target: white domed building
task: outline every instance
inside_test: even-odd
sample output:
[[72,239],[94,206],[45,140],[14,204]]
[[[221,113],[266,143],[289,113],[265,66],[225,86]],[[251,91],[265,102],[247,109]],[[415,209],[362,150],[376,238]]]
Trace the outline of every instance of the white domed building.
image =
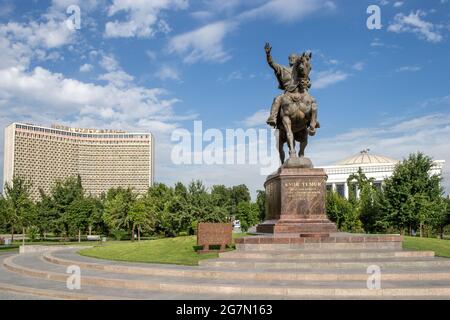
[[[399,160],[384,156],[370,153],[368,149],[362,151],[358,154],[337,162],[335,165],[322,167],[326,172],[328,176],[327,185],[327,189],[336,191],[342,196],[348,199],[349,197],[349,189],[347,183],[349,176],[358,172],[360,167],[368,178],[374,178],[374,185],[381,188],[384,180],[392,175],[396,164],[399,163]],[[445,160],[435,160],[430,174],[441,174]],[[359,197],[359,190],[356,190],[356,196]]]

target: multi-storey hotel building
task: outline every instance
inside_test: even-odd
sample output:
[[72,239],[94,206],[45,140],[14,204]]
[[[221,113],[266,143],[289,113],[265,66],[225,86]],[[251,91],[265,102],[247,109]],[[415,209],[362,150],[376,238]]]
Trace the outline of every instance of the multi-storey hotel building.
[[5,129],[4,176],[4,183],[11,181],[14,176],[20,176],[31,182],[33,199],[39,199],[39,187],[48,193],[57,179],[80,175],[83,185],[87,192],[93,195],[99,195],[112,187],[132,187],[138,192],[146,192],[149,186],[153,185],[154,171],[154,140],[151,133],[130,133],[113,130],[80,129],[54,125],[50,128],[28,124],[14,123]]

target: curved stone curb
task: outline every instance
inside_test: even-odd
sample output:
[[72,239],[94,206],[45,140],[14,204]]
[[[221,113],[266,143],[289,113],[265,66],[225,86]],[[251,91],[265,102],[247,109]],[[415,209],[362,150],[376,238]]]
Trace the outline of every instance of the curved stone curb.
[[[332,298],[347,297],[365,298],[388,297],[419,297],[430,296],[442,298],[448,296],[450,300],[450,288],[397,288],[370,290],[371,289],[345,288],[293,288],[270,286],[264,287],[252,286],[243,284],[242,286],[214,284],[176,283],[154,283],[146,281],[111,279],[84,276],[82,279],[82,284],[87,285],[105,287],[112,287],[126,289],[134,289],[158,291],[197,294],[217,294],[243,296],[267,296],[267,295],[279,297],[328,297]],[[10,271],[34,277],[43,278],[56,281],[66,281],[68,275],[52,272],[48,272],[26,268],[15,264],[13,261],[16,256],[12,256],[4,260],[4,266]]]
[[[209,279],[257,280],[274,281],[366,281],[368,276],[366,273],[356,274],[326,273],[296,273],[256,272],[223,271],[195,270],[169,270],[161,268],[149,268],[132,266],[108,265],[85,262],[74,260],[69,260],[55,257],[50,253],[45,253],[42,257],[44,261],[58,265],[68,266],[73,265],[77,265],[83,268],[114,273],[135,274],[141,275],[160,276],[187,277]],[[427,273],[415,272],[413,273],[383,273],[381,276],[382,281],[427,281],[450,280],[450,272],[443,272]]]
[[19,254],[36,253],[49,252],[54,251],[74,249],[83,249],[92,248],[92,246],[86,246],[60,245],[21,245],[19,248]]
[[127,298],[116,297],[112,296],[105,296],[84,294],[74,293],[66,293],[59,291],[55,290],[39,289],[21,286],[0,283],[0,290],[7,292],[23,294],[41,297],[46,297],[58,300],[126,300]]

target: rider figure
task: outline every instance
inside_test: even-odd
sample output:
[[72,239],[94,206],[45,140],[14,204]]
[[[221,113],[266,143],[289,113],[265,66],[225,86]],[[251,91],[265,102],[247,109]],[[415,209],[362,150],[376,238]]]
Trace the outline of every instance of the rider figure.
[[[279,83],[279,89],[284,90],[284,93],[296,91],[297,86],[293,83],[292,74],[293,67],[298,58],[298,56],[292,53],[289,57],[289,67],[283,66],[274,62],[271,55],[271,47],[269,43],[266,43],[265,48],[266,55],[268,64],[274,71],[277,79]],[[266,123],[271,126],[276,127],[277,123],[277,119],[279,111],[281,104],[281,98],[283,97],[283,93],[274,99],[271,109],[270,115]]]
[[[271,48],[269,43],[266,43],[265,48],[268,64],[274,71],[279,84],[279,89],[284,90],[284,93],[276,97],[273,102],[270,115],[267,121],[268,125],[275,127],[277,126],[277,120],[283,97],[287,96],[294,101],[303,100],[303,105],[305,104],[309,107],[303,111],[312,113],[308,122],[309,130],[311,135],[315,135],[315,129],[321,127],[317,119],[317,105],[313,97],[308,94],[308,90],[311,86],[309,75],[311,68],[310,62],[312,55],[311,53],[300,56],[293,54],[289,55],[289,67],[282,66],[274,62],[271,55]],[[297,68],[301,66],[302,74],[295,73],[293,68]],[[305,113],[300,110],[299,115],[300,118],[305,118]]]

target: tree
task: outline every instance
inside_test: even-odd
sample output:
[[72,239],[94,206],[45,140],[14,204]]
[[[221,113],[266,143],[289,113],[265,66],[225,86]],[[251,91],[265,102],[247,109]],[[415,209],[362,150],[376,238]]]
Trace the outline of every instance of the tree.
[[230,194],[231,202],[231,214],[234,215],[236,211],[237,206],[242,202],[250,202],[251,198],[250,193],[247,186],[243,184],[237,186],[233,186],[230,191],[231,195]]
[[443,203],[444,207],[442,210],[431,211],[428,217],[427,218],[427,222],[431,227],[439,236],[442,240],[444,236],[444,230],[446,226],[450,225],[450,198],[445,198],[447,199],[443,199]]
[[45,240],[46,233],[54,231],[58,229],[59,216],[58,212],[55,207],[55,203],[50,195],[46,195],[42,189],[39,189],[41,200],[36,203],[37,221],[36,227],[37,226],[40,234]]
[[[380,202],[381,192],[374,185],[375,178],[368,178],[360,167],[357,172],[357,173],[350,175],[347,181],[350,191],[350,202],[356,210],[358,217],[361,221],[363,228],[366,232],[383,232],[387,229],[387,224],[384,218],[383,213],[380,207]],[[359,189],[359,198],[356,197],[356,190]]]
[[257,204],[244,201],[242,201],[238,204],[235,216],[235,218],[239,220],[241,225],[241,229],[245,232],[246,231],[251,227],[259,223],[260,219],[259,218],[259,208]]
[[219,206],[226,209],[228,211],[230,210],[231,206],[231,190],[224,185],[213,185],[211,189],[211,194],[212,202],[214,206]]
[[78,237],[78,241],[81,242],[81,232],[86,230],[97,218],[99,209],[97,201],[93,198],[89,196],[90,197],[82,197],[74,200],[68,207],[66,212],[64,216],[65,222],[68,226],[71,234],[77,233]]
[[108,230],[107,231],[107,226],[104,222],[102,218],[102,215],[104,210],[103,203],[101,199],[94,197],[90,196],[86,198],[91,204],[92,211],[91,211],[89,216],[88,219],[88,229],[89,235],[91,235],[93,230],[98,234],[107,234]]
[[30,183],[21,177],[15,176],[12,181],[12,183],[6,183],[4,189],[6,202],[4,203],[6,216],[7,221],[11,228],[11,237],[13,241],[14,232],[21,227],[23,232],[23,243],[25,240],[25,229],[31,226],[35,222],[36,212],[34,205],[30,197],[29,191],[30,189]]
[[266,215],[266,194],[264,190],[258,190],[257,193],[257,197],[256,202],[258,206],[259,212],[259,220],[262,221],[265,219]]
[[174,193],[177,197],[178,196],[182,197],[186,199],[188,195],[188,191],[186,187],[185,187],[183,183],[179,182],[175,184]]
[[53,203],[53,209],[55,210],[58,217],[57,221],[55,221],[56,225],[56,231],[59,233],[64,233],[67,237],[70,233],[69,226],[69,219],[65,216],[68,212],[68,210],[72,203],[73,202],[80,199],[84,197],[84,191],[82,185],[80,176],[75,177],[69,177],[63,180],[57,180],[51,191],[51,200]]
[[136,195],[131,188],[125,189],[120,187],[118,188],[111,188],[108,192],[105,199],[104,208],[103,219],[110,229],[114,231],[123,230],[131,232],[132,241],[134,241],[134,236],[135,226],[129,216],[130,209],[136,199]]
[[0,233],[5,233],[6,231],[6,227],[7,215],[8,213],[6,205],[6,201],[2,194],[0,194]]
[[154,218],[154,212],[151,204],[145,197],[141,197],[136,200],[131,206],[128,218],[130,222],[133,226],[132,229],[137,228],[138,237],[138,241],[140,242],[141,232],[141,228],[144,227],[151,230],[153,227],[155,219]]
[[335,222],[337,226],[340,231],[349,232],[359,232],[363,231],[357,208],[349,201],[335,192],[331,191],[327,193],[326,204],[326,211],[328,216],[331,221]]
[[432,225],[437,225],[432,221],[437,221],[440,219],[432,218],[441,216],[445,210],[445,204],[442,197],[443,191],[440,185],[441,177],[437,175],[430,175],[430,171],[433,165],[432,159],[420,152],[416,154],[411,154],[408,158],[397,165],[392,176],[385,180],[384,195],[382,205],[382,209],[386,215],[389,222],[404,234],[406,228],[411,235],[413,230],[419,230],[422,237],[425,224]]
[[173,236],[177,235],[174,225],[173,219],[170,207],[170,202],[174,197],[174,190],[166,185],[162,183],[156,183],[148,189],[146,196],[148,203],[151,203],[151,207],[154,212],[155,218],[155,232],[162,234],[166,236]]
[[6,199],[0,193],[0,233],[2,233],[6,232],[7,228],[7,217],[8,213]]

